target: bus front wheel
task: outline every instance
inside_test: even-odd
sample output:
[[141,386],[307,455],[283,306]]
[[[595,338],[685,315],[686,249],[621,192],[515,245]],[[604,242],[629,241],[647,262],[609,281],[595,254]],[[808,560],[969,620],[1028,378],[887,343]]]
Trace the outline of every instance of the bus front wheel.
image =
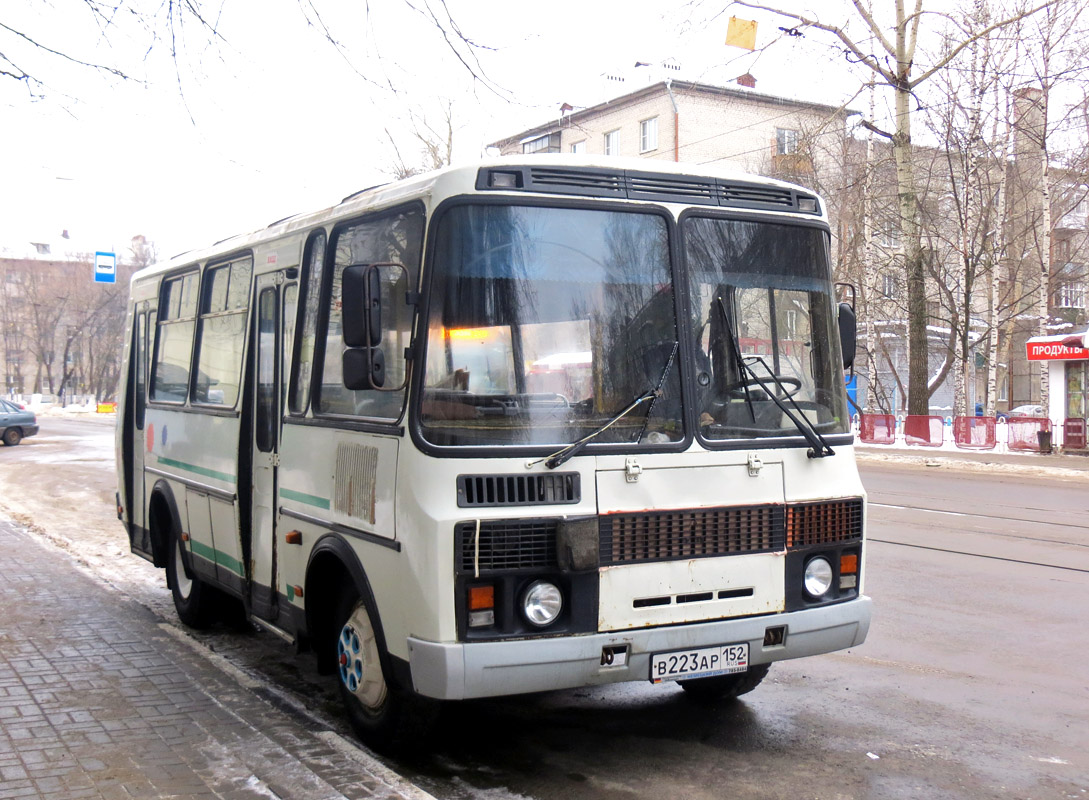
[[745,672],[683,681],[679,682],[683,690],[693,699],[703,701],[729,700],[753,691],[767,675],[771,664],[753,665]]
[[354,592],[348,592],[342,598],[339,611],[335,653],[339,692],[344,703],[353,729],[362,741],[380,751],[405,751],[424,742],[437,713],[438,704],[388,680],[388,657],[379,638],[369,605]]
[[207,628],[213,617],[209,595],[212,590],[198,578],[190,573],[185,564],[182,552],[180,538],[175,531],[171,537],[167,570],[168,580],[179,619],[187,626],[198,629]]

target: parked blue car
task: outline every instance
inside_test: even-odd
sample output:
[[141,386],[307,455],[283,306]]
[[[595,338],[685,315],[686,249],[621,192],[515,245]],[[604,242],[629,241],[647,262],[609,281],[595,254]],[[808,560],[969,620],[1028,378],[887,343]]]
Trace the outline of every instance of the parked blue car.
[[37,434],[39,430],[35,414],[7,400],[0,398],[0,438],[7,446],[14,446],[19,444],[23,438]]

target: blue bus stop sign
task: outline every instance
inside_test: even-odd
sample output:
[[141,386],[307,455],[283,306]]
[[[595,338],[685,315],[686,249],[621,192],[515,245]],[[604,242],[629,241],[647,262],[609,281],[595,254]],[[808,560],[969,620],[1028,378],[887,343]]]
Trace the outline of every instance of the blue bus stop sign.
[[95,253],[94,266],[94,278],[95,282],[108,283],[116,283],[116,258],[114,253],[99,251]]

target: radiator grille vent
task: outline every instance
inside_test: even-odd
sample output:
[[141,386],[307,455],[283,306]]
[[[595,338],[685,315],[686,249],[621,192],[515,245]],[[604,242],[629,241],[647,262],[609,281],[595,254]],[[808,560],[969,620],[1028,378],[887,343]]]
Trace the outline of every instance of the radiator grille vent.
[[581,501],[581,486],[579,472],[531,475],[462,475],[457,477],[457,502],[459,507],[479,507],[522,506],[556,504],[573,504]]
[[530,171],[534,191],[547,191],[549,187],[556,191],[567,192],[581,190],[591,190],[596,194],[611,194],[622,197],[626,195],[626,190],[623,173],[596,172],[579,170],[535,168]]
[[657,513],[617,514],[601,517],[601,563],[608,564],[657,561],[775,551],[784,549],[784,509],[779,504]]
[[860,539],[862,535],[863,504],[861,497],[814,503],[790,505],[787,508],[786,526],[787,530],[787,547],[796,548]]
[[[512,190],[670,202],[741,208],[787,210],[815,215],[820,213],[819,204],[814,196],[788,187],[772,186],[728,180],[679,175],[583,167],[505,167],[494,170],[505,174],[518,173],[517,188]],[[511,192],[511,186],[494,187],[490,185],[491,168],[484,168],[478,173],[477,188],[481,190],[499,188]],[[800,197],[812,202],[803,212],[799,206]]]
[[337,446],[334,485],[335,489],[333,507],[338,512],[373,523],[375,522],[376,483],[378,459],[378,450],[374,447],[356,444],[341,443]]
[[459,569],[463,573],[474,573],[478,566],[480,572],[497,570],[554,568],[557,564],[555,543],[557,519],[538,519],[534,520],[490,520],[481,522],[478,549],[476,545],[476,522],[460,522],[455,528],[455,544]]

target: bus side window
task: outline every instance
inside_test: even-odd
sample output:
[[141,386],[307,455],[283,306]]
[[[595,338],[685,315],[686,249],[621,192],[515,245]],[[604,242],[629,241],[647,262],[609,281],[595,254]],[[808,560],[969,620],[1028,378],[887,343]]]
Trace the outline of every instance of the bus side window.
[[284,350],[293,353],[291,387],[289,391],[289,410],[292,415],[305,414],[309,403],[313,372],[314,355],[326,244],[326,236],[323,230],[312,234],[307,242],[300,285],[301,301],[298,307],[301,328],[293,350]]
[[184,403],[188,393],[193,336],[195,328],[197,304],[198,274],[195,270],[163,281],[160,293],[160,307],[157,327],[155,355],[152,374],[150,400]]
[[143,431],[145,419],[146,381],[147,359],[147,312],[140,312],[137,317],[136,326],[136,346],[134,355],[135,379],[134,394],[135,428]]
[[[284,376],[289,375],[293,367],[289,360],[292,356],[297,314],[298,284],[292,283],[286,286],[283,291],[282,316],[281,326],[282,332],[281,350],[283,362],[281,366]],[[288,387],[286,378],[280,378],[280,385],[281,389],[280,406],[281,415],[286,406]]]
[[238,399],[252,269],[252,259],[247,258],[206,270],[197,341],[196,378],[193,402],[233,407]]
[[[328,296],[321,378],[316,410],[320,413],[394,420],[400,417],[405,393],[374,390],[350,390],[344,387],[342,369],[343,340],[342,329],[342,278],[344,269],[349,265],[388,262],[401,264],[407,269],[409,286],[402,287],[402,292],[417,285],[423,244],[424,215],[422,207],[410,207],[360,221],[338,231],[333,242],[335,258],[327,292]],[[402,382],[405,363],[403,354],[410,341],[412,320],[410,307],[403,303],[390,305],[394,313],[383,320],[383,339],[381,346],[386,355],[387,385],[397,386]]]

